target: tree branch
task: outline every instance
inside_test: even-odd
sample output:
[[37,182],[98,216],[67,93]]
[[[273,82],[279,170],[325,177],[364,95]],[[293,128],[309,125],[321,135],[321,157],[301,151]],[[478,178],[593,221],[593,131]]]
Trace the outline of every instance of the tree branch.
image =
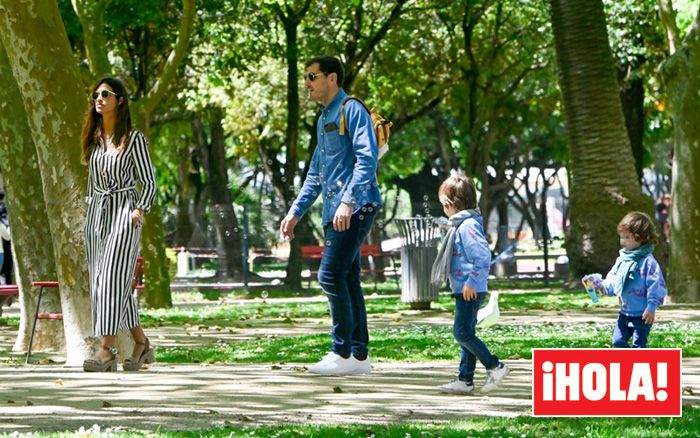
[[178,25],[178,34],[175,45],[169,55],[159,77],[145,98],[140,103],[140,109],[144,114],[148,114],[152,112],[160,102],[167,91],[182,61],[186,54],[193,28],[195,13],[195,0],[183,0],[182,16]]
[[111,0],[72,0],[72,5],[74,10],[80,21],[83,33],[84,46],[89,65],[89,70],[94,79],[111,74],[112,72],[112,67],[107,56],[107,51],[106,38],[104,32],[104,17],[105,11]]
[[681,42],[680,30],[677,25],[676,18],[676,14],[673,8],[672,0],[658,0],[659,8],[659,14],[668,46],[669,51],[669,55],[673,55],[680,46]]

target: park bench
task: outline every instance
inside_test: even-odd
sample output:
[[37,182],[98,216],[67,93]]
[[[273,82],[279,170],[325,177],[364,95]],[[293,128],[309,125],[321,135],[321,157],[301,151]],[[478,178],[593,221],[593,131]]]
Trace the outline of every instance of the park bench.
[[[398,289],[399,287],[398,270],[395,263],[393,252],[383,251],[379,245],[363,244],[360,249],[361,265],[361,274],[373,274],[374,286],[375,292],[377,288],[377,274],[386,274],[388,271],[392,273],[396,282]],[[302,259],[307,263],[310,273],[308,280],[307,287],[309,287],[313,276],[318,274],[318,267],[323,254],[323,246],[317,245],[305,245],[301,247],[302,251]],[[370,258],[374,260],[381,258],[388,259],[390,267],[377,269],[372,267],[372,263],[368,263]]]
[[11,284],[7,285],[0,285],[0,296],[9,296],[18,297],[19,293],[19,289],[17,285]]
[[[43,294],[45,288],[58,288],[60,283],[56,281],[32,281],[32,287],[40,287],[36,304],[34,318],[25,363],[28,364],[30,358],[36,326],[38,320],[63,320],[63,313],[46,313],[40,312],[40,307]],[[134,293],[136,294],[145,287],[142,280],[143,274],[143,268],[144,264],[143,257],[138,256],[133,277],[132,284],[134,288]],[[138,301],[138,294],[137,296],[137,303]]]
[[[0,285],[0,306],[5,304],[10,305],[11,301],[6,302],[2,297],[19,297],[19,289],[17,285],[11,284],[7,285]],[[0,309],[0,316],[2,313],[2,309]]]

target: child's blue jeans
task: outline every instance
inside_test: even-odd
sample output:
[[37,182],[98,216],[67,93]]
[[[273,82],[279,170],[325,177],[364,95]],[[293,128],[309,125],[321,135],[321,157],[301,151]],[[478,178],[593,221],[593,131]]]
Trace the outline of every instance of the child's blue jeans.
[[486,292],[477,293],[477,298],[466,302],[461,295],[454,295],[455,301],[455,315],[453,329],[455,339],[461,347],[461,359],[459,369],[459,380],[473,383],[473,379],[477,357],[486,369],[492,369],[499,365],[499,359],[490,352],[487,347],[476,335],[477,313],[486,296]]
[[629,340],[632,336],[632,348],[646,348],[649,333],[652,325],[648,325],[643,321],[641,316],[634,317],[625,315],[620,312],[614,331],[612,342],[615,348],[629,348]]

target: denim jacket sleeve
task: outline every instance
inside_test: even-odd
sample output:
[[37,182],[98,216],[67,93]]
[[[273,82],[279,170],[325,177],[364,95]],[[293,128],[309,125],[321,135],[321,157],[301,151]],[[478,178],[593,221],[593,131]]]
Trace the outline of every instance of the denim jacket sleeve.
[[351,100],[346,103],[345,117],[347,130],[350,136],[355,158],[354,168],[352,178],[345,188],[341,201],[354,207],[360,196],[361,191],[368,191],[373,183],[377,168],[378,154],[375,135],[370,114],[364,108],[359,102]]
[[318,146],[314,151],[308,172],[299,195],[288,212],[300,219],[314,203],[322,190],[322,187],[319,175],[319,166],[320,154]]

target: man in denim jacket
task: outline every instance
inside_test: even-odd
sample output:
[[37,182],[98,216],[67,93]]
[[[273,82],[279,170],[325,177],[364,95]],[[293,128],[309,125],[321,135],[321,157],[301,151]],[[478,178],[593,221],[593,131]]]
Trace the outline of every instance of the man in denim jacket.
[[[371,117],[362,104],[354,100],[345,101],[348,96],[342,89],[344,74],[343,68],[337,57],[321,56],[307,60],[304,81],[311,99],[322,104],[323,108],[317,124],[317,146],[313,154],[308,174],[298,197],[281,223],[280,232],[283,238],[290,240],[294,238],[294,227],[319,196],[323,197],[322,221],[325,235],[325,245],[318,278],[324,293],[328,297],[332,324],[332,349],[320,362],[309,368],[309,372],[325,375],[365,374],[372,372],[368,355],[368,335],[366,309],[360,282],[360,247],[371,227],[375,214],[381,206],[381,198],[376,176],[378,153]],[[339,132],[341,111],[344,107],[346,131],[342,137]]]

